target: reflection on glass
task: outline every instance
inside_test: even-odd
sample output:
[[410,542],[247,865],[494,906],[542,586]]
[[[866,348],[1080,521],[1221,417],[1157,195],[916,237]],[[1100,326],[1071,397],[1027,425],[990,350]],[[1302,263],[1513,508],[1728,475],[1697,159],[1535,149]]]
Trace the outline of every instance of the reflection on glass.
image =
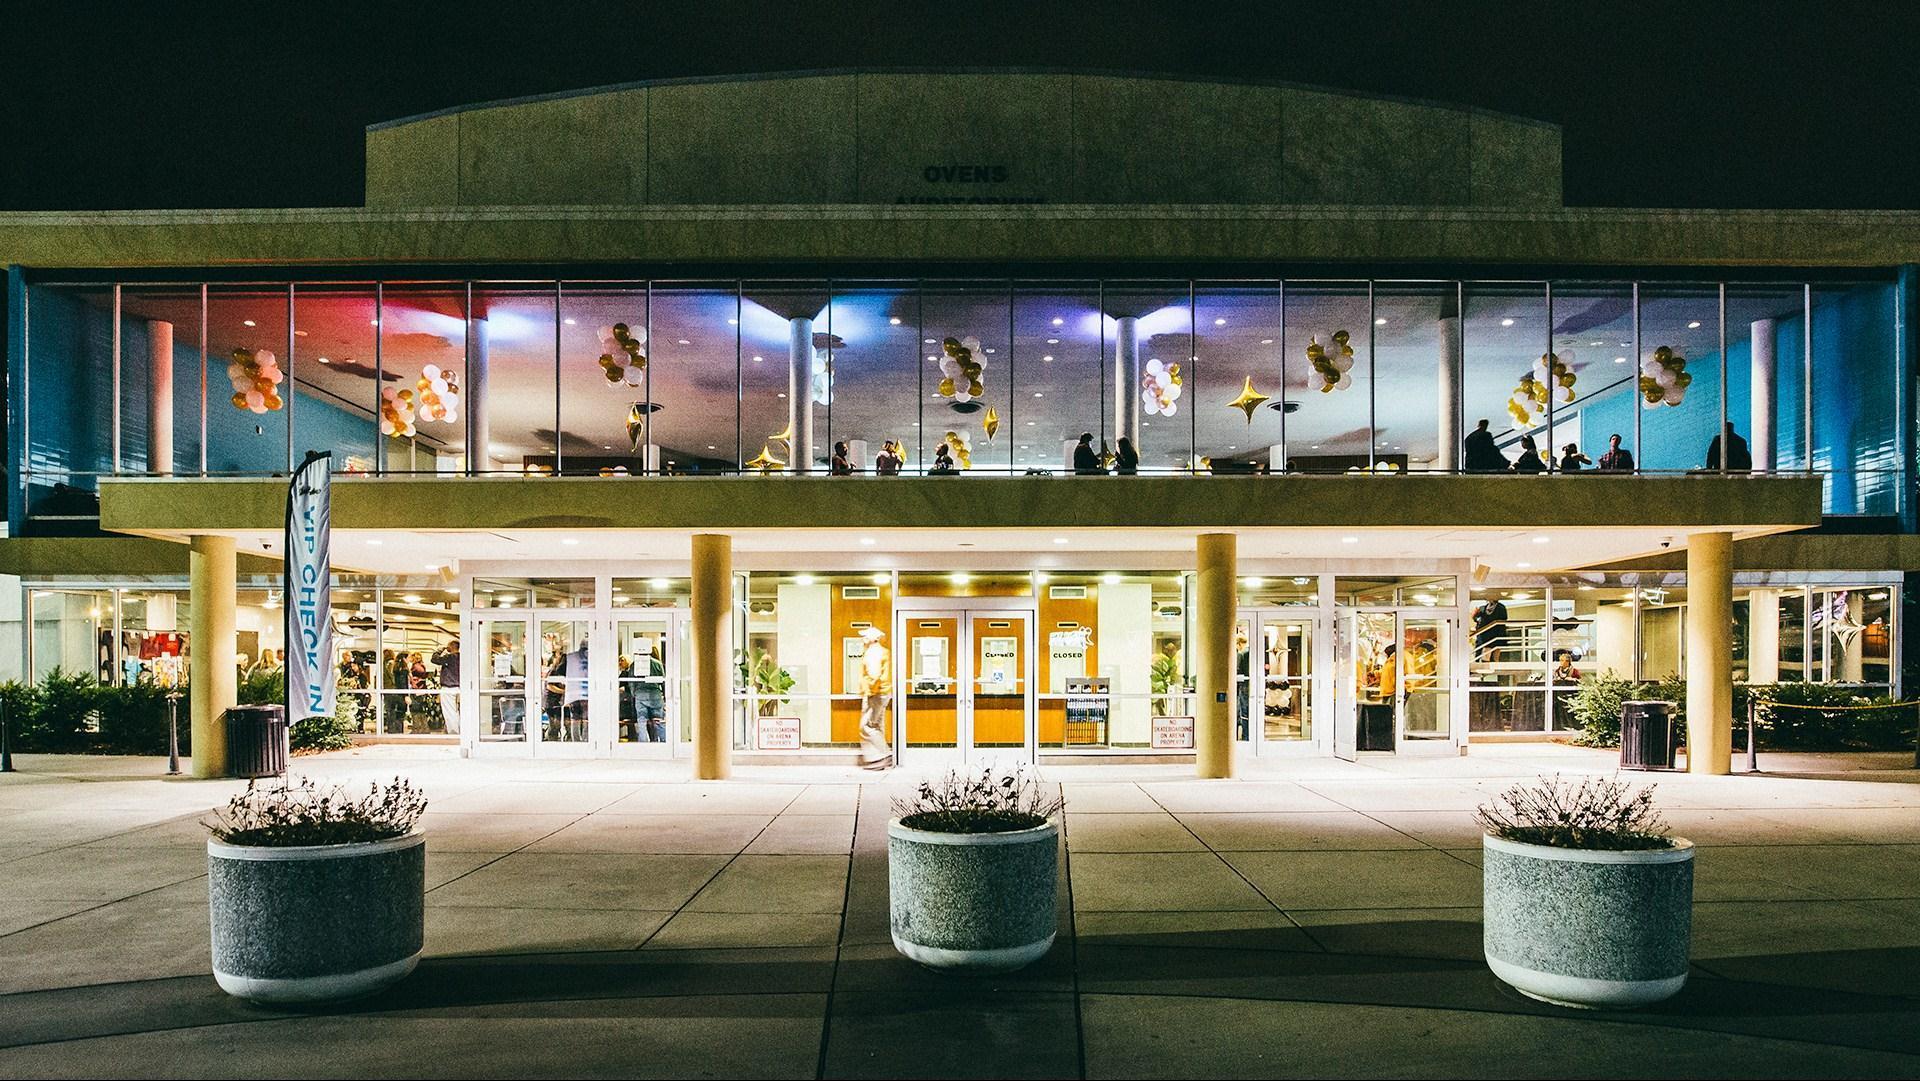
[[1400,646],[1400,686],[1404,733],[1408,739],[1443,739],[1448,736],[1450,724],[1450,696],[1447,675],[1450,671],[1450,623],[1444,620],[1409,617],[1404,617]]
[[615,638],[618,669],[616,692],[619,742],[665,744],[668,732],[668,673],[672,670],[669,656],[673,649],[667,620],[622,620],[616,624]]
[[1516,398],[1524,377],[1531,377],[1537,360],[1547,351],[1550,339],[1545,284],[1532,282],[1474,282],[1466,284],[1462,329],[1464,379],[1462,428],[1469,434],[1485,419],[1498,447],[1500,461],[1475,462],[1463,443],[1461,468],[1475,472],[1508,472],[1512,461],[1520,457],[1522,437],[1532,438],[1538,451],[1549,450],[1548,416],[1545,407],[1536,401],[1523,407]]
[[[354,378],[365,390],[340,392],[377,410],[383,468],[390,473],[459,473],[467,468],[467,434],[469,423],[484,437],[487,414],[474,415],[469,408],[477,391],[469,377],[465,283],[411,283],[383,285],[379,298],[379,388],[374,388],[376,358],[355,340],[356,351],[345,358],[330,356],[329,368]],[[406,433],[407,415],[397,398],[402,389],[413,389],[411,436]],[[420,381],[425,379],[438,402],[424,411],[419,408]]]
[[558,299],[553,283],[476,283],[472,295],[471,348],[474,371],[485,370],[486,395],[482,412],[476,418],[476,437],[484,425],[488,446],[475,449],[475,460],[485,464],[485,471],[549,476],[562,463],[556,445],[558,427],[556,307]]
[[527,621],[521,618],[483,619],[476,624],[476,639],[485,646],[486,661],[478,674],[477,683],[481,699],[481,740],[489,742],[506,741],[518,742],[527,740]]
[[544,620],[540,622],[541,738],[544,742],[579,743],[589,740],[590,688],[589,661],[589,625],[585,620]]

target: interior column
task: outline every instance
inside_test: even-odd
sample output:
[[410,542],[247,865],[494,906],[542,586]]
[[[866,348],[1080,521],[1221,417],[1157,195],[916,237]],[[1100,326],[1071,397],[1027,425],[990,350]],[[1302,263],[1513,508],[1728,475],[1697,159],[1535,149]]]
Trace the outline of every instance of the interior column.
[[1137,322],[1136,316],[1123,316],[1116,319],[1115,341],[1116,345],[1113,376],[1114,384],[1114,425],[1115,447],[1119,437],[1128,437],[1132,442],[1136,451],[1140,450],[1139,426],[1140,417],[1139,392],[1141,376]]
[[468,472],[475,475],[490,473],[493,467],[490,455],[490,430],[488,406],[488,390],[490,351],[488,320],[477,316],[469,321],[469,363],[464,386],[462,407],[466,410],[469,425]]
[[1463,437],[1460,430],[1462,381],[1462,367],[1459,314],[1450,298],[1444,303],[1442,314],[1438,320],[1439,344],[1437,402],[1438,457],[1435,468],[1447,472],[1458,471]]
[[814,456],[814,413],[811,396],[813,352],[813,322],[811,318],[795,317],[790,320],[789,358],[788,431],[791,435],[789,468],[791,472],[802,474],[811,472]]
[[1753,589],[1748,592],[1748,651],[1747,682],[1751,684],[1770,684],[1778,681],[1780,591],[1776,589]]
[[192,775],[197,778],[214,778],[227,776],[227,753],[223,713],[236,704],[236,566],[235,543],[231,537],[196,535],[190,539],[189,558],[190,595],[189,686]]
[[727,535],[697,534],[691,538],[691,605],[689,635],[693,673],[693,737],[696,779],[725,779],[730,773],[731,741],[729,737],[730,696],[732,679],[731,651],[731,540]]
[[1228,533],[1200,534],[1196,542],[1194,663],[1196,667],[1195,745],[1197,776],[1204,778],[1224,778],[1233,776],[1234,732],[1233,728],[1235,587],[1237,556],[1236,535]]
[[1777,468],[1775,449],[1776,441],[1775,418],[1776,411],[1777,369],[1775,338],[1776,321],[1770,318],[1753,321],[1751,325],[1750,374],[1750,420],[1749,445],[1755,472],[1770,472]]
[[147,471],[154,474],[172,474],[174,458],[174,324],[164,321],[152,320],[147,322],[148,338],[148,381],[147,424],[148,438]]
[[1732,693],[1731,665],[1732,617],[1731,534],[1724,532],[1692,534],[1687,539],[1686,686],[1686,718],[1689,773],[1731,773]]

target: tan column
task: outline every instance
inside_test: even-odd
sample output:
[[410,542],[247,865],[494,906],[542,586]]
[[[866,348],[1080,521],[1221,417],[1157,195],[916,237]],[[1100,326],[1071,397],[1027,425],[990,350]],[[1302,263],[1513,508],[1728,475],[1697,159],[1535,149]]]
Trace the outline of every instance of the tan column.
[[1687,539],[1686,687],[1688,766],[1691,773],[1727,774],[1731,772],[1732,696],[1731,662],[1732,618],[1731,534],[1723,532],[1692,534]]
[[148,473],[171,474],[173,470],[174,442],[174,398],[173,391],[174,369],[174,325],[168,321],[148,321],[149,340],[148,452]]
[[1237,548],[1234,534],[1201,534],[1196,541],[1195,620],[1194,662],[1196,666],[1195,744],[1197,776],[1204,778],[1225,778],[1233,775],[1234,731],[1233,727],[1235,587]]
[[729,775],[731,746],[729,731],[732,664],[731,633],[731,540],[725,535],[698,534],[691,538],[692,559],[690,648],[693,671],[693,734],[696,779],[724,779]]
[[214,778],[227,776],[227,753],[223,714],[237,703],[236,678],[236,558],[233,538],[199,535],[191,538],[189,556],[191,614],[189,648],[190,722],[192,775],[197,778]]

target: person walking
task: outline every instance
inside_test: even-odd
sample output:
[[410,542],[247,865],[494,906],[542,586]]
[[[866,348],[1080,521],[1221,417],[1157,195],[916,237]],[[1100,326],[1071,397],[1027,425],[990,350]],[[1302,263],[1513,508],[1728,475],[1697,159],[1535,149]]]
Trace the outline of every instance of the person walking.
[[852,475],[855,471],[849,456],[850,452],[848,442],[841,440],[834,443],[830,462],[829,475],[844,476]]
[[1498,447],[1489,429],[1489,420],[1480,419],[1474,432],[1470,433],[1464,440],[1464,471],[1476,473],[1496,472],[1500,473],[1509,472],[1510,464]]
[[1139,455],[1130,438],[1122,436],[1118,439],[1117,446],[1115,474],[1123,476],[1138,475]]
[[894,762],[886,728],[887,706],[892,697],[893,683],[890,651],[883,641],[884,633],[878,627],[868,626],[860,632],[863,647],[860,663],[860,689],[862,704],[860,727],[862,769],[877,770],[889,768]]
[[1598,471],[1609,472],[1633,472],[1635,468],[1634,456],[1622,446],[1622,436],[1616,432],[1609,437],[1609,449],[1600,458],[1596,467]]

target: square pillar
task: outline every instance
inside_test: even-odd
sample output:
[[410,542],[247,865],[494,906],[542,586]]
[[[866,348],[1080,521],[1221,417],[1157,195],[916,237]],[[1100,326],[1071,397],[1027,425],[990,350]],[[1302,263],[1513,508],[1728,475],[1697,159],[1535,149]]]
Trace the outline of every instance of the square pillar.
[[1237,537],[1231,533],[1200,534],[1196,542],[1196,572],[1194,603],[1196,700],[1195,719],[1196,771],[1201,778],[1225,778],[1233,776],[1234,731],[1233,727],[1235,590],[1237,567]]
[[189,690],[192,775],[197,778],[217,778],[227,776],[227,753],[223,716],[237,702],[236,639],[236,566],[235,541],[229,537],[198,535],[190,539],[189,562],[190,589]]
[[697,534],[691,538],[691,603],[689,637],[693,675],[693,716],[694,776],[698,779],[725,779],[730,773],[731,742],[730,731],[732,664],[731,540],[727,535]]
[[1694,773],[1726,774],[1731,772],[1732,698],[1731,660],[1732,630],[1731,533],[1722,532],[1692,534],[1687,539],[1686,692],[1688,771]]

